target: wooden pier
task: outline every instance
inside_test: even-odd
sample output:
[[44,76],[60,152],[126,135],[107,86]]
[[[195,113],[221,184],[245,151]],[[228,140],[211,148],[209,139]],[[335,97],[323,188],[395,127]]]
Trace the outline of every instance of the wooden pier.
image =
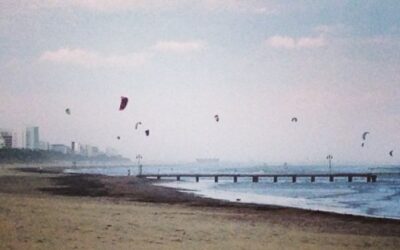
[[310,179],[311,182],[315,182],[317,178],[327,178],[330,182],[334,182],[334,178],[347,178],[347,182],[352,182],[354,178],[364,178],[368,182],[376,182],[377,178],[377,174],[361,173],[337,173],[335,174],[148,174],[138,175],[138,177],[145,178],[154,178],[158,180],[164,178],[175,179],[179,182],[183,177],[188,178],[195,178],[196,182],[200,182],[200,178],[214,178],[214,182],[218,182],[220,178],[232,178],[235,183],[237,182],[239,178],[251,178],[253,183],[257,183],[262,178],[268,178],[277,183],[279,178],[290,178],[293,183],[297,182],[298,178],[306,179]]

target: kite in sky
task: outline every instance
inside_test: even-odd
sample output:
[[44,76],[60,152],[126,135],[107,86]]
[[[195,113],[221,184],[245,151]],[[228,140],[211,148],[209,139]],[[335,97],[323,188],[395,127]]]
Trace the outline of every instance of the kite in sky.
[[120,106],[119,110],[121,111],[125,109],[128,103],[128,98],[123,96],[121,98]]
[[365,140],[366,140],[366,136],[370,133],[367,131],[362,134],[362,139]]
[[140,121],[135,124],[135,129],[137,130],[139,125],[142,125],[142,121],[141,123]]

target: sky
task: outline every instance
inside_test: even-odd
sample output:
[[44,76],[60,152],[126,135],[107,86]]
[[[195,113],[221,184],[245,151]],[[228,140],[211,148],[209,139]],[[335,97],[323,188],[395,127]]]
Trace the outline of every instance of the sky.
[[[291,1],[257,0],[174,0],[170,1],[152,0],[1,0],[0,5],[0,127],[19,131],[28,126],[39,126],[41,140],[69,145],[71,141],[117,149],[120,153],[134,159],[137,153],[143,155],[143,161],[162,163],[189,162],[199,158],[216,157],[223,161],[262,162],[269,164],[324,164],[329,153],[333,155],[335,164],[399,164],[400,158],[400,1],[306,0]],[[121,95],[129,98],[128,107],[122,112],[118,110]],[[370,132],[363,149],[361,136],[365,130]],[[138,120],[144,124],[137,130],[133,128]],[[65,115],[65,108],[70,108],[72,115]],[[150,129],[150,137],[145,136],[144,129]],[[214,114],[219,114],[220,122],[214,120]],[[394,150],[394,158],[388,155],[389,150]],[[298,117],[298,123],[291,122],[292,117]]]

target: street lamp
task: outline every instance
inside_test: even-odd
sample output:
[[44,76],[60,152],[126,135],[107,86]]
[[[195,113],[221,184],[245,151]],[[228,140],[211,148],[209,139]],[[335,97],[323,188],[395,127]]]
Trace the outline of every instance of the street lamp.
[[329,164],[329,168],[330,174],[332,173],[331,168],[331,162],[333,158],[333,156],[329,154],[326,158],[327,159]]
[[136,157],[136,158],[138,161],[139,175],[140,177],[142,174],[142,166],[140,162],[143,157],[141,156],[143,155],[138,154]]

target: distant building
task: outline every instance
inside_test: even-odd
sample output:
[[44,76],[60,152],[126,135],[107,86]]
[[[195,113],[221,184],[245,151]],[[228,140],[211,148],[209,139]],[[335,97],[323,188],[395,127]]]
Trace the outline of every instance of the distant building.
[[14,132],[12,134],[12,147],[15,148],[20,148],[18,137],[18,134]]
[[89,145],[85,145],[85,155],[88,157],[92,157],[93,155],[93,147]]
[[0,135],[2,138],[2,145],[3,143],[2,147],[7,148],[12,148],[13,146],[13,137],[11,132],[5,131],[0,131]]
[[100,154],[100,151],[98,147],[93,146],[92,149],[92,156],[96,156]]
[[44,141],[40,141],[39,144],[39,149],[42,150],[46,150],[46,151],[50,150],[50,145],[49,143]]
[[113,149],[115,148],[107,147],[105,152],[107,156],[111,157],[113,156],[117,156],[118,154],[117,150]]
[[197,161],[195,162],[203,164],[215,163],[219,163],[219,159],[217,158],[199,158],[195,160]]
[[69,151],[69,147],[65,145],[61,144],[52,144],[51,146],[51,150],[57,152],[64,153],[62,154],[67,154]]
[[82,155],[86,155],[86,151],[84,146],[80,144],[79,145],[75,145],[79,148],[79,154]]
[[72,154],[76,154],[78,150],[76,149],[78,149],[77,145],[78,146],[76,142],[74,141],[72,141],[71,144],[71,150]]
[[40,148],[39,141],[39,127],[28,127],[26,130],[26,148],[34,150],[36,150]]
[[27,129],[23,130],[18,133],[19,143],[17,147],[20,148],[26,148],[26,130]]

